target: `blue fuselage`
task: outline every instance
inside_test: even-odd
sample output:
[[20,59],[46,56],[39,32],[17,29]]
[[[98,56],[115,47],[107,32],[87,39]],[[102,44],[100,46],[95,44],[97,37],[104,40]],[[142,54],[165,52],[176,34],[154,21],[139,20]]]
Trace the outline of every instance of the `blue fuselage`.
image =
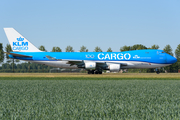
[[[58,59],[67,60],[78,60],[97,61],[134,61],[151,63],[162,64],[172,64],[176,62],[177,60],[177,59],[161,50],[134,50],[134,51],[116,52],[11,52],[13,53],[25,55],[30,56],[32,56],[32,58],[22,57],[13,57],[11,54],[10,57],[13,58],[24,60],[35,61],[57,61]],[[55,59],[50,59],[46,57],[47,55],[52,57]]]

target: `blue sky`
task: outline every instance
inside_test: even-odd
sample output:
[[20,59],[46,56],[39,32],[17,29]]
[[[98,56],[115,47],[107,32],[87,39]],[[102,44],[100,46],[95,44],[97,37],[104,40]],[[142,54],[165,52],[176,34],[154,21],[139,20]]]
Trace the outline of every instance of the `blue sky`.
[[47,50],[51,51],[53,46],[59,46],[63,52],[68,45],[73,47],[75,51],[79,51],[82,45],[86,46],[90,51],[94,51],[95,46],[99,46],[105,52],[110,46],[113,51],[119,51],[120,47],[126,45],[130,46],[136,44],[142,44],[148,47],[150,47],[154,44],[160,45],[160,49],[164,49],[165,45],[170,44],[174,52],[180,41],[180,0],[110,0],[68,0],[64,1],[60,0],[31,0],[27,1],[23,0],[5,0],[0,2],[0,43],[3,43],[4,48],[8,41],[3,30],[4,27],[13,27],[37,47],[44,45]]

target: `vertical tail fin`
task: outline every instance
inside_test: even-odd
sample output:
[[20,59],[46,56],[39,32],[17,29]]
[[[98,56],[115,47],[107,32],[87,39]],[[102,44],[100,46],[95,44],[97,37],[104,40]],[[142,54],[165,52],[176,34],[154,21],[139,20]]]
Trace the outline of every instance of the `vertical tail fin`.
[[4,28],[4,30],[8,39],[9,42],[12,48],[13,52],[42,52],[37,48],[30,42],[20,34],[13,28]]

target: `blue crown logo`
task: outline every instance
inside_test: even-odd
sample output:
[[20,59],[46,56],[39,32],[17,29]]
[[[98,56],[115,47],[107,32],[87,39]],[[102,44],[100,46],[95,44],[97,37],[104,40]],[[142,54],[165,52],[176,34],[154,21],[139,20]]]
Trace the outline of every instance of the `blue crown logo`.
[[23,41],[25,39],[20,37],[16,39],[18,40],[16,41]]

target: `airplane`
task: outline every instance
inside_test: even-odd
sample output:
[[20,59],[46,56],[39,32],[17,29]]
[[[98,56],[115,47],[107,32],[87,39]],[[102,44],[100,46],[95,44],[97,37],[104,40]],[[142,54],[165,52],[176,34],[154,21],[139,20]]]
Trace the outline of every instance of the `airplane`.
[[136,50],[120,52],[45,52],[41,51],[30,42],[13,28],[4,28],[5,33],[11,46],[13,52],[5,53],[10,55],[8,56],[13,59],[17,59],[25,61],[30,62],[46,65],[54,67],[62,68],[81,69],[86,69],[88,72],[88,74],[102,74],[103,69],[104,70],[108,70],[112,72],[119,72],[121,68],[122,69],[151,68],[158,68],[168,66],[176,62],[177,60],[176,58],[166,53],[162,50],[149,49],[147,50]]

